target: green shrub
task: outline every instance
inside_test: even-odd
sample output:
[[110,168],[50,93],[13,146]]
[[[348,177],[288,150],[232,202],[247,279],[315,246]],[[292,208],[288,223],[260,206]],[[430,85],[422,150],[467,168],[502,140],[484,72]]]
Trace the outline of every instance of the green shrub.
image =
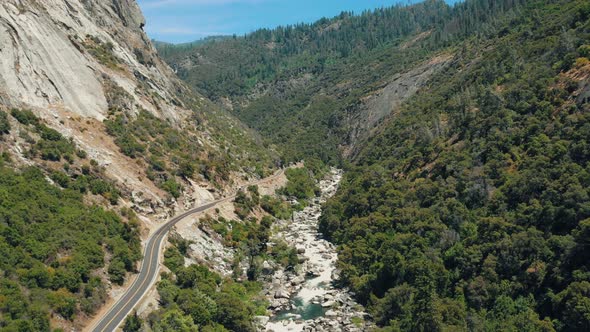
[[76,312],[76,299],[74,295],[64,289],[60,289],[51,293],[48,299],[53,309],[63,317],[69,320],[73,320],[74,316]]
[[317,186],[313,175],[310,171],[305,168],[292,168],[285,171],[288,181],[286,186],[278,191],[280,194],[285,195],[290,197],[294,197],[300,200],[306,200],[315,197],[319,190]]
[[11,128],[10,123],[9,123],[7,114],[3,111],[0,111],[0,135],[7,134],[9,133]]
[[281,199],[266,195],[264,195],[261,199],[260,205],[263,210],[275,217],[279,219],[287,220],[291,218],[292,212],[293,212],[289,204],[281,200]]
[[164,253],[164,265],[170,269],[171,271],[176,273],[181,267],[184,267],[184,257],[181,252],[177,249],[178,248],[174,246],[172,247],[167,249]]
[[38,118],[36,117],[32,111],[28,110],[11,109],[11,115],[19,122],[24,125],[28,125],[30,124],[37,125],[39,122]]
[[143,323],[142,319],[138,316],[136,312],[132,312],[134,313],[130,315],[126,318],[123,328],[123,332],[137,332],[141,331]]
[[113,51],[114,45],[110,42],[104,42],[97,37],[88,35],[86,39],[83,44],[88,51],[97,61],[106,66],[112,69],[116,69],[120,67],[119,66],[120,61],[115,55]]
[[162,183],[161,187],[171,195],[175,198],[176,198],[180,197],[182,188],[180,184],[175,180],[171,178]]
[[110,262],[108,270],[110,281],[118,285],[122,285],[124,283],[126,272],[125,264],[122,260],[118,258],[115,258]]

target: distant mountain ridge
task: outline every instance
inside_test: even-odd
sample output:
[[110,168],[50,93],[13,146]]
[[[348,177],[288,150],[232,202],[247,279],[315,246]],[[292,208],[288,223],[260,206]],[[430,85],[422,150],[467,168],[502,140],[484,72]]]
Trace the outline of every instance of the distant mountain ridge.
[[[285,152],[286,160],[297,160],[310,155],[332,161],[339,160],[341,153],[352,156],[367,137],[364,133],[373,129],[385,116],[395,111],[395,107],[366,116],[360,103],[379,94],[381,88],[397,80],[412,82],[404,76],[414,68],[429,63],[434,59],[452,60],[453,44],[471,36],[482,34],[505,15],[516,15],[518,8],[524,1],[468,1],[451,6],[440,0],[430,0],[413,5],[383,8],[354,15],[345,12],[334,18],[320,20],[314,23],[259,30],[245,36],[186,47],[168,47],[158,51],[188,84],[229,110],[243,121],[277,143]],[[350,119],[367,120],[360,132]],[[326,109],[326,103],[332,104],[331,109]],[[424,85],[428,78],[418,81]],[[435,71],[425,70],[429,76]],[[411,97],[409,92],[403,98]]]

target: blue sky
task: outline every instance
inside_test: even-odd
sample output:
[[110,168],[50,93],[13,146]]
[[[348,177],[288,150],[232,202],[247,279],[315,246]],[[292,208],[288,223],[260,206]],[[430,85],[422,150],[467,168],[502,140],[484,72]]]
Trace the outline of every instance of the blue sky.
[[228,35],[235,34],[242,35],[258,28],[271,28],[280,25],[294,24],[302,22],[310,23],[323,17],[333,17],[344,11],[360,12],[365,9],[370,9],[393,5],[397,3],[408,4],[408,0],[241,0],[138,0],[147,21],[146,30],[150,37],[157,40],[176,43],[193,41],[210,35]]

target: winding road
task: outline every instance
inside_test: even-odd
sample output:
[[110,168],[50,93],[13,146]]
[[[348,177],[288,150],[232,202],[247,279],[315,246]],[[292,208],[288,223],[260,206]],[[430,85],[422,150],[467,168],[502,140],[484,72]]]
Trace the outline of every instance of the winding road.
[[[151,235],[145,247],[143,259],[140,271],[136,279],[120,299],[115,302],[107,313],[89,330],[95,332],[111,332],[116,330],[156,281],[160,267],[160,259],[162,247],[167,234],[174,225],[183,219],[191,215],[208,210],[223,202],[233,199],[236,196],[232,196],[217,200],[195,208],[176,216],[167,222]],[[272,176],[249,184],[250,185],[256,185],[277,178],[283,174],[285,170],[281,170]]]

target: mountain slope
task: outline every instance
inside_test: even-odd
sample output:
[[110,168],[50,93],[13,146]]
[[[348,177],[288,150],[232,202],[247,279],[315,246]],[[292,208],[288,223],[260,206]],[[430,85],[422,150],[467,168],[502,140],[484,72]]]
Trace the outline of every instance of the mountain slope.
[[[19,107],[18,102],[37,107],[64,106],[77,114],[101,120],[106,117],[107,101],[102,88],[101,72],[108,75],[127,89],[128,93],[133,93],[136,77],[145,77],[150,87],[166,101],[162,113],[171,118],[177,117],[182,113],[171,105],[173,84],[169,70],[157,57],[142,31],[144,20],[136,3],[132,1],[93,2],[35,1],[6,1],[1,6],[3,45],[11,46],[2,48],[2,90],[5,95],[3,103]],[[137,96],[135,102],[152,111],[156,109],[147,96]]]
[[[31,108],[54,128],[72,138],[107,170],[110,176],[129,182],[131,190],[142,191],[152,200],[161,202],[162,193],[152,185],[163,187],[157,180],[143,181],[147,175],[130,166],[129,157],[135,158],[124,144],[142,140],[136,147],[141,150],[150,147],[157,138],[131,132],[133,137],[118,137],[112,128],[104,128],[101,122],[106,119],[113,120],[118,117],[129,123],[143,114],[172,131],[186,130],[195,134],[191,141],[200,148],[192,153],[191,158],[203,161],[190,166],[205,175],[205,168],[212,169],[216,166],[204,163],[208,153],[222,150],[220,145],[234,146],[234,152],[243,156],[228,156],[227,160],[252,158],[267,159],[258,164],[261,172],[272,164],[265,154],[252,139],[248,145],[240,135],[248,130],[200,97],[192,93],[175,76],[167,65],[160,60],[143,30],[144,20],[135,1],[14,1],[3,2],[0,14],[5,47],[1,51],[0,101],[8,108]],[[169,179],[180,165],[174,165],[173,156],[165,153],[162,162],[171,171],[163,176]],[[228,164],[224,172],[237,171],[250,162],[237,163],[233,167]],[[230,180],[226,174],[217,178],[218,182]],[[146,164],[152,156],[144,154]],[[209,180],[214,180],[215,174],[208,174]],[[222,132],[225,139],[215,135]],[[118,154],[119,148],[125,156]],[[249,145],[253,148],[246,152]],[[141,165],[144,169],[150,165]],[[108,137],[105,132],[116,139]]]
[[347,174],[340,191],[327,206],[321,219],[321,228],[325,235],[340,245],[340,264],[343,280],[371,310],[377,323],[392,330],[487,330],[582,331],[590,328],[586,303],[590,301],[587,252],[590,209],[588,136],[590,107],[588,103],[590,7],[586,1],[530,1],[521,8],[520,15],[511,17],[488,31],[486,37],[470,38],[460,45],[461,51],[450,66],[433,76],[431,83],[404,104],[397,115],[390,118],[378,129]]

